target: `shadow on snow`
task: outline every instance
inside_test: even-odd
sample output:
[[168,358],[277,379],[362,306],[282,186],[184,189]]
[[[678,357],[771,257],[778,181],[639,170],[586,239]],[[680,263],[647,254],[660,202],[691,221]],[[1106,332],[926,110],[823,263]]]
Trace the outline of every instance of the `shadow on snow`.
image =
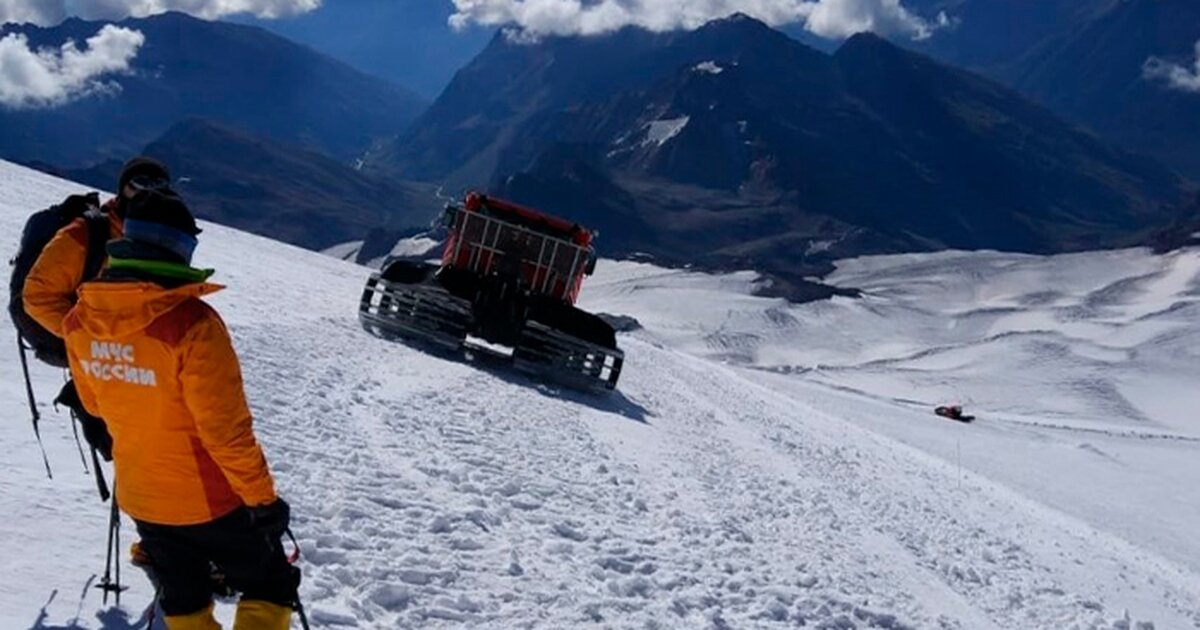
[[464,349],[451,350],[421,340],[385,338],[373,335],[377,338],[403,345],[407,347],[445,360],[468,365],[487,373],[505,382],[535,391],[544,396],[573,403],[599,411],[618,415],[649,426],[653,414],[640,404],[630,399],[618,390],[600,393],[577,390],[534,377],[517,370],[508,359],[490,355],[485,352],[474,352]]
[[[92,588],[96,575],[91,575],[84,586],[78,604],[74,618],[62,623],[47,624],[49,614],[48,610],[58,595],[58,588],[52,591],[47,601],[40,610],[29,630],[94,630],[98,627],[94,625],[81,625],[81,617],[88,594]],[[99,630],[150,630],[148,620],[144,618],[131,619],[128,612],[115,606],[95,612],[95,618],[99,623]],[[156,623],[154,628],[160,628],[161,624]]]

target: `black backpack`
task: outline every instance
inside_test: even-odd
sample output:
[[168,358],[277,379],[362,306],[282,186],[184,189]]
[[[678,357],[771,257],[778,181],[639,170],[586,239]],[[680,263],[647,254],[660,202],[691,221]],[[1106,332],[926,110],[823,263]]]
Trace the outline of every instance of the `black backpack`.
[[13,267],[10,282],[9,313],[18,332],[22,348],[31,350],[40,361],[56,367],[69,367],[63,340],[44,328],[25,312],[22,295],[26,278],[45,247],[58,231],[80,218],[87,220],[89,239],[83,281],[94,279],[99,273],[106,257],[105,246],[110,236],[109,220],[99,209],[99,193],[91,193],[86,195],[72,195],[59,204],[35,213],[28,219],[24,227],[18,252],[11,263]]
[[[85,195],[72,195],[59,204],[33,214],[26,222],[17,254],[10,263],[13,269],[10,281],[9,312],[18,333],[18,346],[34,432],[40,447],[47,474],[52,479],[51,468],[40,436],[38,411],[30,377],[26,353],[31,350],[40,361],[55,367],[68,368],[69,364],[64,341],[40,325],[26,313],[23,302],[23,290],[28,275],[46,246],[60,230],[80,218],[86,219],[88,230],[87,252],[82,280],[87,281],[98,276],[106,257],[105,247],[111,232],[108,219],[99,209],[99,193],[90,193]],[[95,446],[93,446],[93,459],[98,487],[103,501],[108,499],[108,488],[102,477]],[[67,402],[61,392],[55,403]],[[73,385],[69,382],[64,392],[69,388],[73,391]]]

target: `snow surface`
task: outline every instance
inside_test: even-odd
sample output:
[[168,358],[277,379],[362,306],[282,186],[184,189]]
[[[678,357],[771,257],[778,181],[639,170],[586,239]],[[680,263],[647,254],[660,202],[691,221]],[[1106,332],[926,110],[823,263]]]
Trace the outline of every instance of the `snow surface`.
[[[647,147],[661,147],[676,137],[686,128],[690,121],[690,115],[676,118],[655,120],[644,124],[634,130],[626,133],[617,138],[613,143],[614,148],[606,154],[610,158]],[[632,143],[630,139],[641,137],[641,141]]]
[[675,119],[656,120],[649,123],[646,127],[646,137],[642,144],[645,146],[652,144],[661,147],[682,132],[686,127],[690,120],[690,116],[683,116]]
[[[1200,628],[1200,556],[1184,525],[1196,526],[1197,428],[1160,420],[1149,407],[1132,417],[1110,396],[1102,406],[1060,371],[1082,369],[1093,384],[1106,374],[1097,364],[1150,383],[1171,369],[1179,383],[1193,377],[1195,252],[1158,259],[1139,251],[1049,259],[959,254],[846,261],[834,278],[869,289],[868,299],[797,306],[751,296],[754,274],[707,275],[605,261],[584,292],[586,308],[636,316],[646,329],[619,338],[629,358],[618,394],[599,399],[548,388],[494,367],[452,361],[370,337],[359,329],[354,313],[368,269],[219,226],[207,225],[197,262],[216,267],[228,289],[210,300],[227,319],[241,356],[256,424],[282,493],[291,501],[306,574],[302,590],[314,627],[653,628],[1074,628]],[[48,404],[63,375],[36,365],[34,380],[44,408],[43,433],[56,478],[47,480],[28,423],[16,356],[0,365],[0,440],[6,455],[0,486],[1,628],[131,628],[150,590],[127,564],[124,609],[105,608],[91,585],[103,568],[106,512],[78,459],[68,421]],[[78,188],[5,162],[0,165],[0,256],[10,257],[24,216]],[[974,395],[980,422],[965,426],[935,418],[923,405],[950,394]],[[1010,314],[971,318],[973,300]],[[1177,388],[1169,383],[1158,398],[1169,409]],[[1140,509],[1143,528],[1129,528],[1124,518]],[[1017,331],[1054,326],[1054,334]],[[934,308],[921,296],[945,296]]]
[[[854,423],[964,467],[1189,567],[1200,571],[1200,486],[1200,420],[1194,412],[1200,401],[1200,249],[1159,256],[1131,250],[1048,257],[983,252],[871,257],[840,262],[828,282],[865,290],[864,299],[841,298],[801,305],[751,295],[758,278],[750,273],[717,276],[667,271],[636,263],[618,263],[617,280],[589,285],[586,300],[636,317],[669,347],[731,365],[759,382],[813,404],[831,390],[844,393],[831,410],[840,405],[864,406]],[[925,417],[935,405],[960,402],[983,420],[959,434]],[[695,304],[721,304],[721,308],[695,308]]]
[[400,239],[391,251],[390,256],[421,259],[438,257],[440,253],[440,248],[444,242],[427,236],[417,236]]
[[[379,269],[390,257],[399,257],[416,260],[422,260],[439,257],[442,242],[426,236],[416,236],[399,239],[397,243],[387,255],[376,258],[366,262],[366,266]],[[324,255],[329,256],[340,260],[352,262],[356,259],[365,241],[352,241],[332,246],[320,252]]]
[[424,235],[401,238],[387,255],[378,257],[365,262],[365,266],[375,269],[380,269],[390,258],[401,258],[413,261],[427,261],[436,262],[440,257],[442,242]]
[[352,261],[356,258],[364,243],[365,242],[360,240],[338,244],[322,250],[322,254],[341,260]]

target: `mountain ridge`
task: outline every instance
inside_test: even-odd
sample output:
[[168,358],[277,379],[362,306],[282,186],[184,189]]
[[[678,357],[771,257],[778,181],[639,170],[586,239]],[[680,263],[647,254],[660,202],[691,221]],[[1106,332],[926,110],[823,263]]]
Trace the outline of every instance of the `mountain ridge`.
[[[176,180],[175,186],[198,217],[313,250],[320,250],[347,241],[360,240],[374,230],[396,231],[427,224],[440,205],[432,187],[385,178],[376,178],[322,154],[260,136],[207,119],[189,118],[175,125],[138,152],[167,163]],[[64,171],[37,164],[31,166],[89,184],[103,190],[113,187],[122,163],[114,159],[86,169]]]
[[616,251],[639,251],[704,260],[748,260],[777,271],[802,273],[821,268],[831,256],[956,247],[1046,252],[1131,243],[1172,218],[1173,206],[1185,197],[1188,184],[1158,164],[1112,147],[1003,86],[866,34],[850,38],[832,56],[816,51],[755,20],[740,15],[687,32],[654,33],[628,28],[606,37],[547,38],[536,44],[511,42],[499,34],[410,128],[370,157],[367,168],[447,185],[451,189],[488,183],[492,190],[590,224],[612,224],[605,246]]
[[1039,50],[1023,62],[1020,73],[1013,76],[1013,85],[1046,106],[1086,125],[1130,149],[1161,158],[1191,178],[1200,180],[1200,94],[1171,88],[1165,82],[1148,75],[1145,69],[1152,59],[1162,59],[1190,66],[1195,60],[1196,44],[1200,42],[1200,4],[1186,0],[1124,0],[1080,29]]
[[1009,0],[908,0],[908,4],[924,12],[946,11],[953,23],[927,40],[904,43],[907,47],[985,75],[1015,89],[1075,123],[1088,128],[1129,150],[1158,158],[1194,181],[1200,178],[1200,96],[1171,92],[1164,84],[1145,77],[1144,66],[1150,59],[1165,59],[1191,66],[1195,43],[1200,40],[1200,5],[1189,0],[1044,0],[1020,2]]
[[81,41],[95,34],[103,25],[112,24],[142,32],[146,39],[128,73],[111,77],[123,89],[114,96],[91,96],[52,109],[0,110],[0,155],[24,161],[41,161],[69,167],[125,157],[189,116],[208,117],[286,142],[316,149],[347,161],[360,156],[378,137],[396,133],[426,105],[422,99],[381,79],[371,77],[343,63],[257,27],[201,20],[174,11],[147,18],[131,18],[116,22],[90,22],[74,18],[52,28],[10,24],[0,29],[0,35],[24,33],[33,49],[57,46],[70,39]]

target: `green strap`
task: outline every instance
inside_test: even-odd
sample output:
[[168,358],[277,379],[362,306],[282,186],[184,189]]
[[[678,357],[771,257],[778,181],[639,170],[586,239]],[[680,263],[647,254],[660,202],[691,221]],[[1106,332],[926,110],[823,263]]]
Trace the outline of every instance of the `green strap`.
[[216,272],[212,269],[197,269],[184,264],[164,261],[158,261],[134,259],[109,258],[109,268],[115,270],[125,270],[140,271],[156,276],[193,282],[204,282]]

